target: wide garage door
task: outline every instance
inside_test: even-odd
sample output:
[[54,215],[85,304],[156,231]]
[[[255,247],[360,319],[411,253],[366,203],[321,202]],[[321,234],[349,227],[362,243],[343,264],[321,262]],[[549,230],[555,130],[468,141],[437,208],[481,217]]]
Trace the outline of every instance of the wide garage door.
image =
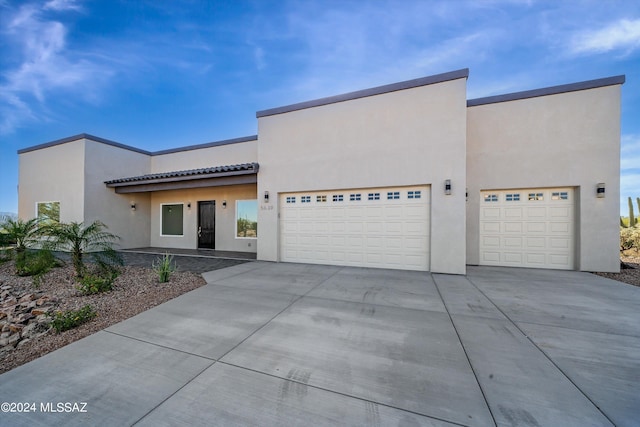
[[574,269],[574,192],[572,188],[523,189],[494,191],[482,191],[480,201],[480,264],[487,265],[559,269]]
[[282,194],[280,199],[281,261],[292,262],[418,270],[429,270],[429,210],[430,190],[428,186],[410,187],[376,188]]

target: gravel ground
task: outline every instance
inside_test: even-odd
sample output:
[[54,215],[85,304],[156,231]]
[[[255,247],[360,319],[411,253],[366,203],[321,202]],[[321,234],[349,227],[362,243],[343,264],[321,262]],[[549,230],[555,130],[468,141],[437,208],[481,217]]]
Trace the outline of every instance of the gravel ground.
[[190,272],[175,272],[167,283],[159,283],[153,271],[148,268],[137,266],[125,266],[114,284],[112,292],[83,296],[76,290],[75,273],[70,265],[53,269],[45,275],[39,287],[35,290],[32,277],[15,277],[13,262],[8,262],[0,265],[0,284],[9,285],[18,290],[26,292],[41,291],[48,295],[57,297],[60,301],[56,310],[76,310],[87,304],[92,305],[98,314],[97,318],[76,328],[57,334],[53,331],[26,343],[20,347],[0,356],[0,373],[5,372],[79,339],[87,336],[176,297],[206,284],[201,275]]
[[640,287],[640,252],[631,250],[633,251],[626,251],[621,254],[621,260],[623,264],[620,273],[593,273],[597,275]]

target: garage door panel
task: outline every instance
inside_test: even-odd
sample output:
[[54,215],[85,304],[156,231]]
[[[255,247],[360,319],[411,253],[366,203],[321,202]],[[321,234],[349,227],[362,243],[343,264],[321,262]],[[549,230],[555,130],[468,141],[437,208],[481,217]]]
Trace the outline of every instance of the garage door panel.
[[574,269],[574,222],[575,212],[574,190],[570,188],[547,189],[486,190],[481,192],[480,203],[480,264],[565,269]]
[[[359,189],[336,192],[315,192],[281,195],[280,233],[282,261],[328,263],[372,267],[428,270],[429,252],[429,187],[399,187],[397,188]],[[305,204],[286,202],[294,198],[298,201],[309,200]],[[311,252],[315,252],[315,259]]]

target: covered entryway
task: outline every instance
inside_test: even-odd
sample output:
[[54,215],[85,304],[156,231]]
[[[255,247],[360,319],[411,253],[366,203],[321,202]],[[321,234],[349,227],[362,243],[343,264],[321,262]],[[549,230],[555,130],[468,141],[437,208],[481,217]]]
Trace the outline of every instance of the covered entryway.
[[396,187],[289,193],[280,195],[280,255],[283,262],[295,262],[429,271],[429,232],[430,186],[411,187]]
[[575,268],[575,230],[575,193],[573,188],[541,188],[533,189],[489,190],[481,192],[480,203],[480,265],[486,265],[543,268],[571,270]]

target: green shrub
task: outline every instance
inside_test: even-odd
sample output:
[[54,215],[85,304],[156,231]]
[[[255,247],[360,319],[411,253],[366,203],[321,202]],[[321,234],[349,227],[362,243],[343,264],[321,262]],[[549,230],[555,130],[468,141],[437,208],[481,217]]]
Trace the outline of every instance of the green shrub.
[[42,249],[43,250],[31,251],[27,250],[27,251],[16,253],[16,259],[15,266],[17,275],[22,276],[41,276],[54,267],[60,266],[59,262],[53,255],[51,251]]
[[84,277],[78,278],[79,282],[76,288],[84,295],[96,294],[98,293],[111,291],[113,287],[113,283],[117,277],[118,273],[111,271],[113,272],[85,273]]
[[152,263],[152,268],[158,276],[160,283],[164,283],[169,281],[170,275],[177,270],[177,265],[173,262],[174,256],[167,253],[166,252],[163,256]]
[[620,249],[623,250],[633,249],[640,250],[640,228],[636,227],[631,227],[627,228],[620,228]]
[[62,312],[57,312],[53,317],[53,319],[50,324],[56,331],[58,333],[74,328],[95,318],[97,314],[91,305],[86,305],[78,310],[69,310]]

